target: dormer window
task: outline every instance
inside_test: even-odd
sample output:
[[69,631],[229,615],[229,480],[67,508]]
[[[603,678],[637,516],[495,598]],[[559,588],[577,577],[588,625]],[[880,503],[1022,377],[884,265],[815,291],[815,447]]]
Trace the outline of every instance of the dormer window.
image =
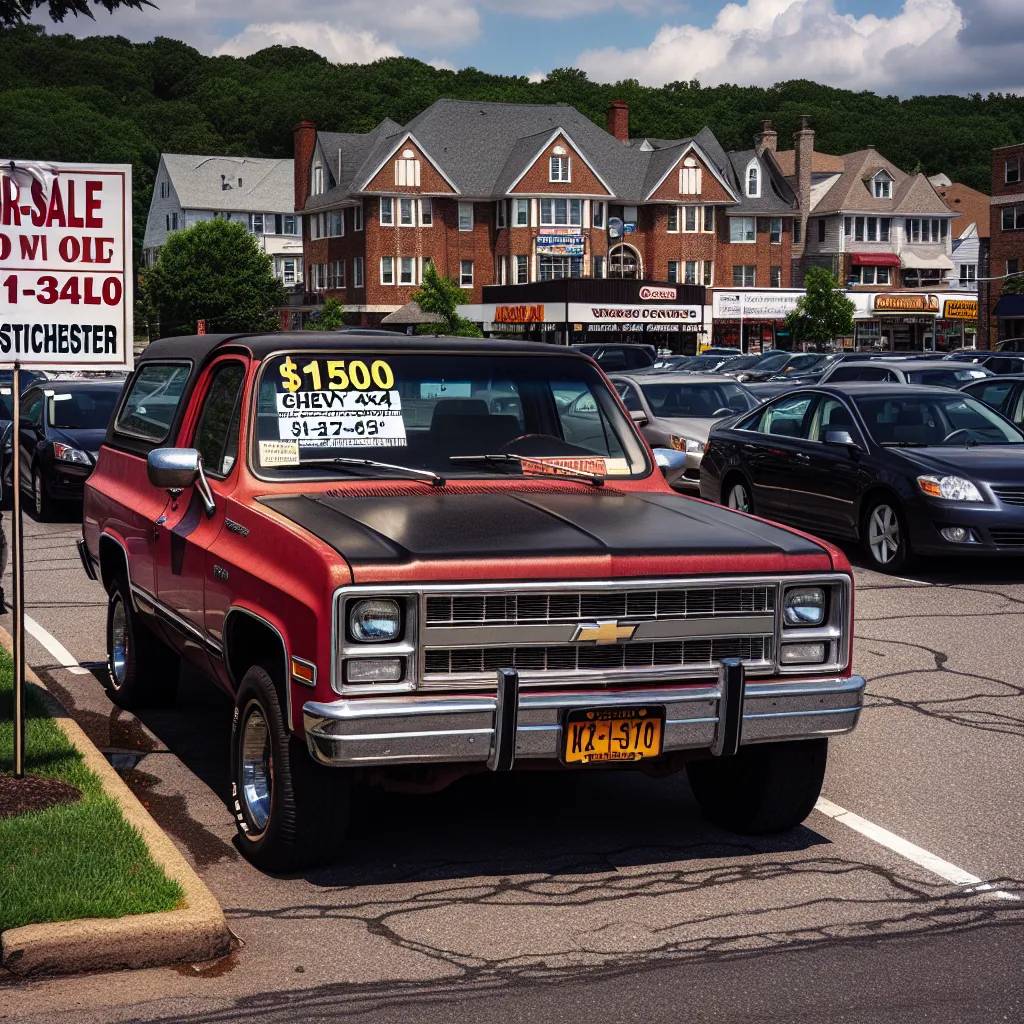
[[402,153],[400,158],[395,160],[395,184],[399,186],[414,187],[419,187],[421,182],[421,163],[412,149],[405,149]]
[[317,164],[313,166],[312,177],[312,194],[317,195],[322,194],[324,190],[324,183],[323,168],[321,164]]
[[570,159],[563,146],[556,146],[550,159],[549,164],[549,182],[571,182],[571,174]]
[[760,197],[760,169],[756,160],[752,160],[748,165],[746,179],[746,195],[749,197]]
[[878,172],[873,179],[873,194],[875,199],[891,199],[892,195],[892,186],[893,178],[884,170]]
[[702,170],[696,159],[692,157],[686,157],[679,172],[679,191],[681,195],[700,195],[702,183]]

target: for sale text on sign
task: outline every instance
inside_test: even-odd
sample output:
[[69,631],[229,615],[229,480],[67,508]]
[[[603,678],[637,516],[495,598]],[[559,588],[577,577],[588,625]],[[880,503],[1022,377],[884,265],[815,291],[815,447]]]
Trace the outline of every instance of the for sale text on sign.
[[131,365],[132,355],[131,167],[126,165],[30,164],[0,162],[0,362],[56,369],[95,368]]

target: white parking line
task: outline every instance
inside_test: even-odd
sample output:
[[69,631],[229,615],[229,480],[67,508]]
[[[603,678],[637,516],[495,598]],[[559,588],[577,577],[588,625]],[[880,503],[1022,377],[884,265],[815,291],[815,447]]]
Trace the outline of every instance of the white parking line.
[[63,667],[73,674],[88,674],[88,670],[82,667],[70,652],[54,637],[32,618],[27,613],[24,617],[24,623],[26,632],[37,640],[56,660]]
[[871,822],[823,797],[819,797],[815,809],[877,843],[885,847],[954,885],[970,887],[967,891],[991,891],[1000,899],[1020,900],[1018,895],[995,889],[979,877],[949,862],[882,827]]

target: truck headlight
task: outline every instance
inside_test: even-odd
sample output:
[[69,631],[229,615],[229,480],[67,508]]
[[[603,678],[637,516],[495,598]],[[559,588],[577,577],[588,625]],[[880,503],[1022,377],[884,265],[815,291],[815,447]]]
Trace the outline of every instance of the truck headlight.
[[383,643],[393,641],[399,637],[401,630],[401,610],[398,602],[391,599],[364,599],[353,602],[350,606],[348,616],[348,627],[350,636],[356,641],[366,643]]
[[927,475],[918,477],[918,485],[922,492],[929,497],[955,501],[984,502],[984,498],[974,483],[958,476],[946,476],[940,477]]
[[800,587],[790,589],[785,593],[783,605],[783,616],[785,624],[791,626],[817,626],[823,624],[825,613],[825,596],[824,589],[820,587]]
[[676,450],[688,453],[703,453],[706,447],[705,443],[697,440],[674,435],[670,435],[670,443],[672,448]]

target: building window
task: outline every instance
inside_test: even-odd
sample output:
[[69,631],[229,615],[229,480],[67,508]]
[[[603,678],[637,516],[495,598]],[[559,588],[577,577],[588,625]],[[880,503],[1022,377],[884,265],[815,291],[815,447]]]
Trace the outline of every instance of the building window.
[[415,284],[415,257],[400,257],[399,262],[399,285],[411,285]]
[[592,259],[592,275],[594,278],[603,279],[605,276],[605,258],[602,256],[594,256]]
[[1007,157],[1005,163],[1005,168],[1004,179],[1006,183],[1017,183],[1021,181],[1021,157]]
[[517,199],[515,202],[515,226],[529,226],[529,206],[530,200],[526,199]]
[[679,274],[680,262],[675,260],[670,260],[668,263],[667,279],[669,283],[679,283],[680,279]]
[[382,256],[380,266],[380,281],[381,285],[392,285],[395,283],[394,276],[394,257],[388,256]]
[[507,204],[505,200],[497,200],[495,210],[495,226],[499,229],[507,227]]
[[402,198],[398,200],[399,206],[399,226],[414,226],[415,221],[414,210],[414,206],[415,200],[410,198]]
[[684,231],[688,233],[696,232],[698,229],[698,209],[692,206],[688,206],[684,208]]
[[1024,206],[1006,207],[1002,208],[1002,215],[1001,226],[1003,231],[1024,230]]
[[569,278],[579,278],[583,276],[583,257],[555,256],[541,255],[538,260],[539,280],[549,280]]
[[364,270],[365,266],[364,257],[353,257],[353,288],[363,288],[365,285]]
[[504,285],[508,283],[507,278],[508,258],[504,256],[499,256],[495,262],[495,284],[500,285]]
[[948,220],[907,218],[905,222],[905,233],[907,242],[926,242],[937,243],[946,238],[948,233]]
[[751,217],[730,217],[730,241],[734,243],[751,243],[756,241],[756,219]]
[[851,268],[850,282],[855,285],[889,285],[891,281],[890,276],[890,268],[886,266],[859,266]]
[[313,285],[315,290],[324,290],[327,286],[327,264],[314,264],[312,268]]
[[166,230],[169,231],[171,230],[171,221],[169,213],[165,215],[166,219]]
[[460,260],[460,285],[463,287],[472,287],[473,283],[473,260]]
[[327,233],[329,237],[338,237],[344,235],[344,216],[343,211],[332,211],[328,216],[328,229]]
[[420,161],[416,159],[412,150],[405,150],[400,159],[395,160],[395,184],[399,186],[412,187],[420,187],[421,170]]
[[782,240],[782,218],[772,218],[770,221],[770,242],[774,244],[780,244]]
[[852,229],[852,217],[844,217],[844,235],[848,237],[851,235]]
[[769,286],[773,288],[782,288],[782,283],[781,279],[782,275],[782,270],[781,266],[770,266],[770,275]]
[[679,172],[679,194],[684,195],[700,195],[702,188],[702,170],[694,157],[686,157]]
[[286,259],[281,261],[280,265],[283,283],[287,286],[295,284],[297,279],[296,272],[296,260],[292,259]]
[[458,230],[461,232],[468,232],[473,230],[474,224],[474,217],[473,204],[468,202],[460,202],[458,205]]
[[793,221],[793,244],[800,244],[802,236],[802,221],[798,218]]
[[604,228],[604,202],[594,201],[592,204],[592,226],[595,228]]
[[968,285],[976,282],[977,266],[974,264],[959,264],[959,281],[961,285]]
[[363,206],[361,200],[353,207],[353,227],[354,231],[362,231],[364,227],[363,212]]
[[331,261],[328,265],[327,287],[335,289],[345,288],[346,284],[346,265],[344,260]]
[[525,255],[517,255],[515,258],[515,284],[522,284],[528,283],[529,277],[529,257]]
[[670,233],[677,233],[679,230],[679,226],[680,208],[676,206],[669,207],[667,226],[667,231]]
[[1006,275],[1014,275],[1020,273],[1020,262],[1018,258],[1006,259],[1005,265],[1006,269]]
[[755,160],[752,160],[747,169],[746,186],[746,193],[748,197],[758,197],[760,194],[760,183],[759,166]]
[[582,201],[578,199],[542,199],[541,204],[541,226],[582,226]]
[[[826,243],[827,226],[827,222],[825,218],[819,218],[817,222],[818,244],[820,245]],[[849,225],[850,218],[846,218],[846,224]],[[849,230],[847,230],[845,234],[849,234]]]
[[570,158],[567,156],[551,156],[549,167],[549,181],[554,182],[571,182],[570,169]]
[[392,226],[394,223],[394,203],[392,197],[381,197],[380,202],[380,224],[384,226]]
[[313,167],[312,178],[312,188],[311,190],[313,195],[318,195],[323,193],[324,189],[323,167],[319,163]]
[[695,285],[699,283],[701,261],[685,261],[685,270],[683,282],[688,285]]
[[703,206],[703,231],[713,233],[715,229],[715,208],[712,206]]
[[733,266],[733,287],[756,287],[756,265]]
[[713,265],[714,267],[713,261],[704,261],[702,270],[703,276],[702,284],[707,287],[712,286],[714,282]]
[[873,194],[876,199],[891,199],[891,192],[892,178],[886,171],[880,171],[873,180]]
[[250,214],[250,233],[261,235],[264,234],[264,214]]

